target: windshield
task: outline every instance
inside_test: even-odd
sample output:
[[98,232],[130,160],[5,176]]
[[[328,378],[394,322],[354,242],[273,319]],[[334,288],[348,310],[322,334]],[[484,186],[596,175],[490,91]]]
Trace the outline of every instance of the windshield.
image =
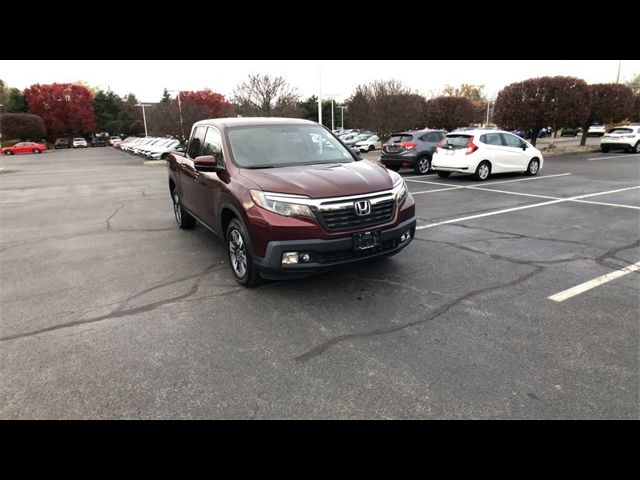
[[241,127],[228,129],[228,137],[233,158],[238,166],[245,168],[264,168],[303,165],[335,163],[346,163],[354,161],[352,155],[344,146],[322,127],[314,125],[267,125],[263,126]]

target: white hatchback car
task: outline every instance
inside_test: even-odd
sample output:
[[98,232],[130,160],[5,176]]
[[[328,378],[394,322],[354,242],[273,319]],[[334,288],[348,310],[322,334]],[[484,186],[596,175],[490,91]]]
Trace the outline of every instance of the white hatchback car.
[[606,153],[611,150],[623,149],[635,153],[640,153],[640,126],[636,124],[631,125],[618,126],[611,129],[602,137],[600,145],[601,151]]
[[376,150],[381,148],[381,143],[377,134],[369,137],[365,140],[357,142],[354,146],[360,150],[360,151],[364,152]]
[[543,167],[543,157],[540,151],[525,140],[509,132],[498,130],[482,130],[478,129],[450,133],[442,139],[436,148],[432,158],[432,168],[441,178],[446,178],[453,172],[474,175],[477,180],[485,181],[491,173],[523,172],[529,175],[536,175]]

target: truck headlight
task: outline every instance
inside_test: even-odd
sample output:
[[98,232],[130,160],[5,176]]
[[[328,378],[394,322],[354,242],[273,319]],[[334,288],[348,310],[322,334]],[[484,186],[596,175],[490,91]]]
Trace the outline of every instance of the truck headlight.
[[394,195],[395,193],[396,204],[401,205],[408,196],[408,191],[406,186],[406,182],[402,179],[398,179],[400,180],[394,185],[393,190]]
[[315,217],[308,205],[300,203],[295,203],[296,198],[304,199],[308,197],[299,197],[255,190],[250,190],[251,196],[255,204],[269,211],[285,216],[304,216],[314,218]]

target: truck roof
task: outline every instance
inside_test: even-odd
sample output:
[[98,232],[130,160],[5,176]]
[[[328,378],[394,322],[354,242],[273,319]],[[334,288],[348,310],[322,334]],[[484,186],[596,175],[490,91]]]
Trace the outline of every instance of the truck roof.
[[317,125],[317,123],[309,120],[294,118],[266,117],[229,117],[225,118],[207,119],[196,122],[193,126],[208,125],[212,125],[221,126],[225,128],[232,127],[270,125],[293,124],[308,124]]

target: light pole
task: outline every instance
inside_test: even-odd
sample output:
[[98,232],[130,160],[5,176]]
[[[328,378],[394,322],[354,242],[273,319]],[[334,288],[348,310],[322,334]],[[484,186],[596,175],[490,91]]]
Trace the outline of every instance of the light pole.
[[146,118],[145,107],[152,106],[149,104],[140,103],[135,105],[135,106],[139,106],[142,107],[143,117],[145,132],[145,137],[147,137],[148,136],[147,131],[147,125]]
[[341,130],[344,130],[344,109],[347,108],[343,105],[339,105],[338,108],[341,109]]
[[319,84],[318,105],[318,122],[321,126],[322,124],[322,88],[321,84],[322,80],[321,71],[321,63],[319,66]]
[[331,128],[332,132],[335,128],[334,121],[334,97],[337,95],[334,93],[329,93],[325,94],[325,97],[330,97],[331,99]]
[[175,93],[177,92],[178,105],[179,111],[179,116],[181,129],[182,137],[182,141],[184,141],[185,137],[182,112],[181,107],[181,96],[180,98],[181,91],[177,90],[169,90],[167,91],[171,93]]

